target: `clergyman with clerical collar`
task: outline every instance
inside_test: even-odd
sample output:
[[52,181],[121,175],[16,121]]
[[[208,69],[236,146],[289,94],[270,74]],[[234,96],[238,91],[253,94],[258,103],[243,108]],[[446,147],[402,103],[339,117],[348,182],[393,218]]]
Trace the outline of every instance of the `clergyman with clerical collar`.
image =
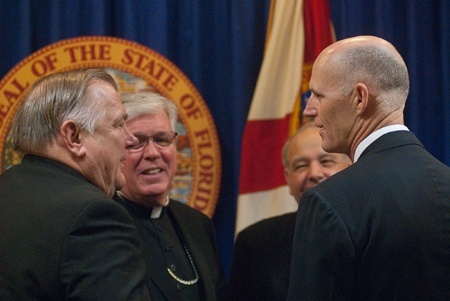
[[177,151],[176,146],[177,136],[176,127],[178,119],[177,107],[170,101],[155,92],[123,93],[122,100],[128,115],[127,126],[131,132],[140,142],[128,148],[127,159],[123,162],[122,171],[126,179],[126,184],[113,198],[125,207],[135,221],[142,243],[148,272],[147,280],[152,300],[224,300],[226,284],[212,224],[207,216],[183,203],[168,197],[177,166]]

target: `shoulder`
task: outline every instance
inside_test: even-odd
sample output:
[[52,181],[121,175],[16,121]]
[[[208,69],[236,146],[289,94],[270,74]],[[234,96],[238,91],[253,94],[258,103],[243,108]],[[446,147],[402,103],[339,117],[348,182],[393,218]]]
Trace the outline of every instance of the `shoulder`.
[[275,228],[284,228],[286,224],[288,224],[292,222],[292,220],[295,224],[295,220],[296,212],[291,212],[293,213],[289,213],[282,215],[264,219],[252,225],[251,225],[242,231],[243,232],[249,232],[249,233],[262,231],[269,230]]
[[175,214],[180,215],[186,215],[196,219],[205,220],[205,221],[210,219],[206,216],[206,215],[194,208],[193,208],[186,204],[176,200],[170,198],[169,207]]
[[212,222],[210,218],[201,212],[179,201],[171,199],[168,208],[169,211],[175,220],[188,232],[193,235],[203,235],[206,231],[208,234],[206,235],[211,235],[214,231]]
[[249,226],[241,231],[237,236],[236,243],[243,241],[251,241],[257,243],[262,241],[271,240],[275,237],[279,237],[280,234],[284,234],[293,230],[295,226],[296,212],[294,212],[270,218],[265,219],[258,222]]
[[91,215],[94,214],[99,217],[101,217],[101,215],[108,214],[107,217],[111,218],[118,217],[123,217],[127,218],[129,215],[124,207],[106,195],[98,195],[96,196],[92,196],[85,204],[83,211],[86,213]]
[[[124,233],[130,233],[127,235],[135,235],[135,225],[130,215],[123,206],[115,202],[106,195],[97,194],[97,195],[86,196],[77,200],[72,200],[71,203],[77,203],[77,205],[73,205],[67,208],[60,218],[66,219],[67,230],[66,235],[73,237],[99,237],[115,232],[117,236]],[[68,211],[71,211],[70,216],[66,215]]]

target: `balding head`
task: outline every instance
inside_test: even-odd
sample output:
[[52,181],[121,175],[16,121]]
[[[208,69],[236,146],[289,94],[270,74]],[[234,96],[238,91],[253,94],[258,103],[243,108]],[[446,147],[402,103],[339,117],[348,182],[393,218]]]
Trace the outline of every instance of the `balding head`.
[[318,65],[327,66],[330,71],[330,75],[338,79],[341,85],[341,93],[346,96],[352,91],[357,83],[362,82],[368,87],[369,91],[382,106],[383,111],[387,112],[391,112],[395,110],[403,110],[409,90],[409,78],[407,68],[404,61],[401,56],[392,44],[385,40],[374,36],[359,36],[338,41],[325,49],[319,56],[316,61]]
[[372,36],[360,36],[339,41],[324,49],[314,63],[310,82],[311,96],[304,111],[305,116],[315,118],[315,125],[321,129],[322,145],[326,151],[344,153],[352,158],[357,145],[375,130],[393,124],[403,124],[403,111],[409,89],[409,79],[406,65],[398,52],[392,44],[380,38]]

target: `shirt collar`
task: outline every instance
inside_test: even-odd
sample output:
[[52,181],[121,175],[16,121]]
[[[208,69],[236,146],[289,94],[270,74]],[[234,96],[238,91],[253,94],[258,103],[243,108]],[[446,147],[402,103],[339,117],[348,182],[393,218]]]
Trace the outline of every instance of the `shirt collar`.
[[163,206],[151,207],[146,207],[138,204],[132,201],[126,197],[119,191],[116,191],[117,195],[124,201],[128,204],[127,206],[131,208],[131,210],[140,216],[145,218],[149,217],[152,219],[156,219],[160,217],[162,213],[163,209],[163,208],[168,206],[170,200],[168,196],[166,201],[164,205]]
[[163,206],[153,207],[153,209],[150,215],[150,218],[153,219],[159,218],[161,215],[163,208],[168,206],[170,200],[168,196],[166,202]]
[[373,132],[362,141],[357,147],[354,155],[353,162],[356,163],[359,158],[366,148],[381,136],[391,132],[400,131],[409,131],[409,130],[406,126],[398,124],[394,124],[396,125],[390,125],[379,129]]

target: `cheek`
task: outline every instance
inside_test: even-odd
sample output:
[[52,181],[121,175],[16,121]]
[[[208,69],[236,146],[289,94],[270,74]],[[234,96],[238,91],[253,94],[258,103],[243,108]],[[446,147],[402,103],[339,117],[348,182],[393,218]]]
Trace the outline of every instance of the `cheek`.
[[168,149],[163,152],[161,152],[161,155],[164,161],[172,172],[175,173],[177,166],[177,154],[175,148]]
[[122,166],[122,171],[126,177],[127,177],[131,176],[138,165],[139,165],[140,159],[138,156],[131,155],[127,155],[126,159],[123,161],[122,162],[123,168]]
[[105,141],[105,142],[101,147],[105,148],[108,153],[116,157],[118,156],[121,157],[124,151],[125,144],[122,135],[118,134],[114,135],[110,138]]
[[325,105],[324,107],[323,105],[322,113],[323,119],[324,119],[329,123],[333,123],[333,124],[337,122],[339,118],[340,114],[338,113],[338,109],[335,107],[327,105]]
[[304,172],[296,172],[298,173],[294,173],[291,178],[291,185],[295,187],[296,190],[301,190],[305,183],[306,179],[306,173]]
[[326,178],[330,177],[336,173],[338,172],[338,170],[337,165],[336,167],[328,168],[324,168],[323,171],[324,175]]
[[173,159],[169,165],[170,172],[173,178],[174,175],[175,176],[177,169],[177,163],[176,159]]

